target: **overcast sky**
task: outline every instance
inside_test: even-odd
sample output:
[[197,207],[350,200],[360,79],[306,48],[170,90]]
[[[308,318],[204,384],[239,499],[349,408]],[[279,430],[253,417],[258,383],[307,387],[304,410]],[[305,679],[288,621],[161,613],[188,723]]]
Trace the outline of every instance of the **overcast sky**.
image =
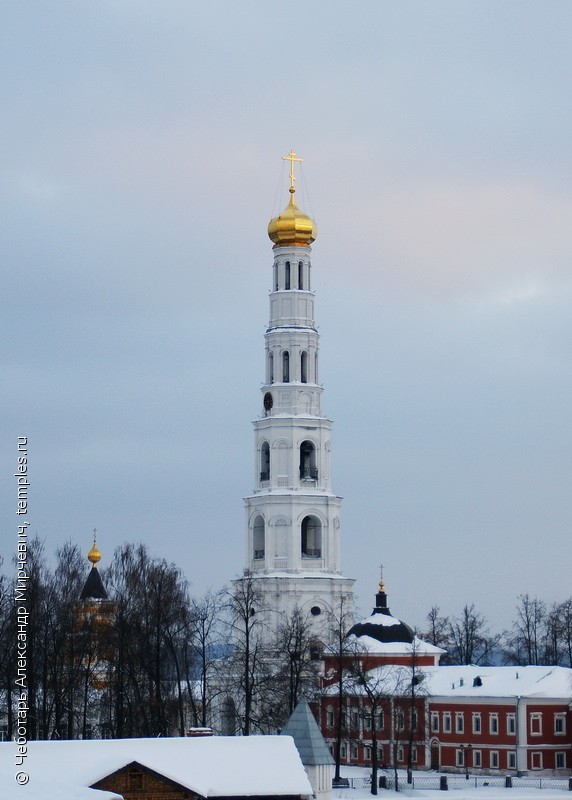
[[9,557],[16,544],[15,469],[17,436],[30,437],[30,529],[44,539],[50,553],[69,538],[87,552],[96,526],[106,567],[117,544],[143,540],[154,554],[179,563],[198,593],[226,584],[245,567],[243,498],[254,488],[253,420],[260,413],[272,254],[265,225],[288,201],[281,159],[292,147],[302,158],[308,199],[299,202],[317,220],[319,235],[312,252],[325,413],[335,421],[332,455],[333,489],[342,496],[343,572],[355,579],[362,612],[369,612],[382,562],[393,613],[421,628],[432,604],[453,615],[472,602],[498,631],[512,620],[517,597],[526,591],[551,603],[570,596],[572,497],[571,487],[572,113],[572,4],[567,0],[406,0],[357,2],[192,2],[188,0],[22,0],[4,6],[0,31],[0,188],[2,288],[2,552]]

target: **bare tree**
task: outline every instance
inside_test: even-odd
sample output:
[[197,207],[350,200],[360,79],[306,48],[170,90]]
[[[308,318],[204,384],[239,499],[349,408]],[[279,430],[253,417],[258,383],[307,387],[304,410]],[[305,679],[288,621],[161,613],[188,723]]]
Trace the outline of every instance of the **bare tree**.
[[224,591],[233,645],[232,657],[227,666],[231,678],[235,678],[241,702],[239,713],[241,720],[241,731],[244,736],[250,735],[254,727],[261,727],[261,703],[263,692],[263,686],[266,682],[268,659],[263,647],[262,636],[267,623],[266,610],[258,583],[249,571],[245,571],[244,577],[233,581],[233,588]]
[[473,604],[464,606],[461,616],[451,619],[449,625],[449,633],[451,641],[450,659],[452,664],[487,664],[496,646],[500,640],[500,635],[492,635],[485,617],[476,611],[475,606]]

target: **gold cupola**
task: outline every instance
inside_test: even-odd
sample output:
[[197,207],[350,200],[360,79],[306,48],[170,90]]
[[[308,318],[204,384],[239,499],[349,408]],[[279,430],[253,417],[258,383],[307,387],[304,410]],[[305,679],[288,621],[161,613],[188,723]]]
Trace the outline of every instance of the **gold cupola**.
[[295,186],[294,163],[303,161],[296,157],[295,151],[290,151],[289,155],[281,158],[291,161],[290,186],[290,200],[283,212],[271,220],[268,226],[268,234],[275,247],[309,247],[315,240],[317,236],[317,227],[314,221],[297,206],[295,200]]
[[93,545],[87,555],[87,559],[92,563],[92,567],[96,567],[97,563],[101,560],[101,553],[97,547],[96,542],[96,529],[94,529],[94,538]]

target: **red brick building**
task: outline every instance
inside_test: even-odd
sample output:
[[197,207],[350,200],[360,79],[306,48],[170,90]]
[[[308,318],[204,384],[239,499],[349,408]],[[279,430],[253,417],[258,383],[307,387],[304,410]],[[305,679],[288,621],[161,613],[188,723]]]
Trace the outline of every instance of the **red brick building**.
[[529,772],[541,772],[567,776],[572,773],[572,669],[546,666],[511,667],[439,666],[439,660],[444,651],[418,639],[409,627],[391,615],[382,583],[371,616],[351,629],[347,638],[347,653],[326,655],[322,693],[319,704],[319,722],[324,736],[334,752],[338,728],[340,704],[340,664],[342,677],[342,726],[341,761],[348,764],[370,766],[375,747],[380,765],[479,773],[515,774]]

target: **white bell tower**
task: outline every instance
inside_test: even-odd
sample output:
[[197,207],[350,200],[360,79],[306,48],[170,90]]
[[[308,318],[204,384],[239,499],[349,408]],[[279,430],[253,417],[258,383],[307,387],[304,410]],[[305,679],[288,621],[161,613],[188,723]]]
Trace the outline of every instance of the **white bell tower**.
[[319,338],[314,319],[314,293],[311,287],[311,244],[317,236],[316,224],[295,204],[295,162],[301,161],[292,150],[284,159],[290,161],[290,201],[284,212],[269,222],[268,233],[273,243],[274,258],[270,299],[270,320],[265,336],[265,378],[262,390],[262,414],[255,422],[255,469],[253,494],[245,498],[247,538],[247,572],[256,579],[272,621],[269,636],[274,633],[279,623],[296,607],[309,616],[319,630],[330,608],[338,613],[342,596],[344,612],[353,608],[353,579],[342,576],[340,558],[340,520],[341,498],[332,492],[330,462],[332,423],[321,412],[322,386],[318,383]]

